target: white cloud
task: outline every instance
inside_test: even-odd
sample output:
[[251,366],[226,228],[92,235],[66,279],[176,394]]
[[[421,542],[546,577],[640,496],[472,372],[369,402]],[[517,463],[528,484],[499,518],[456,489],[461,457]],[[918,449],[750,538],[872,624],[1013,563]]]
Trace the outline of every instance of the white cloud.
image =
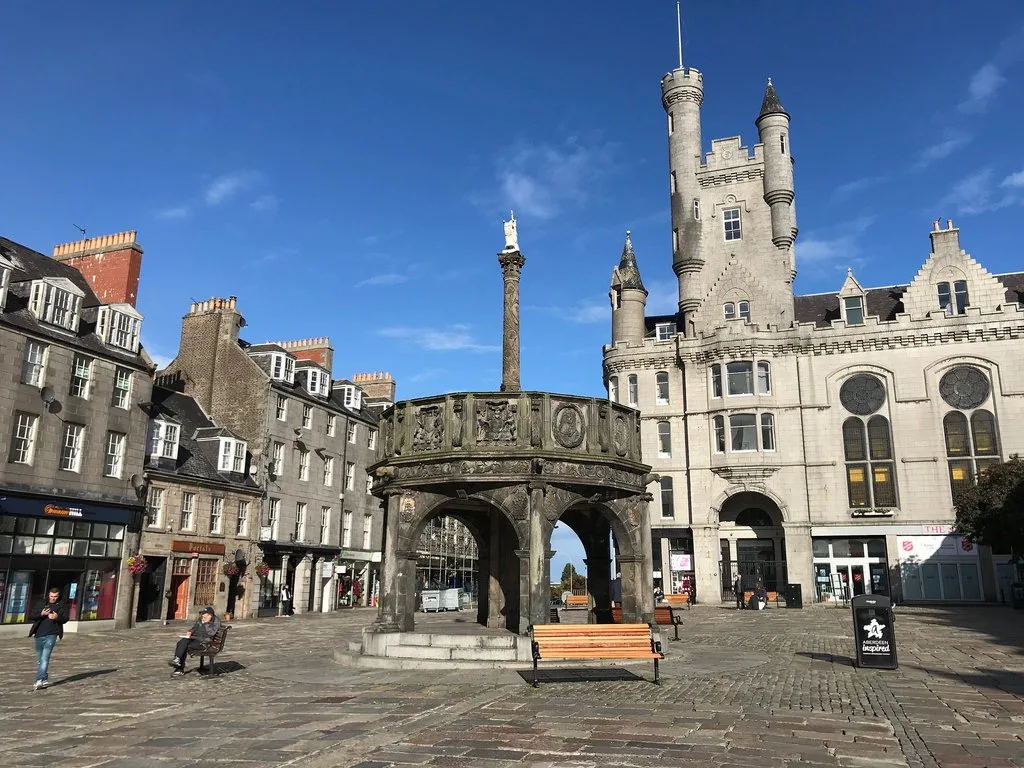
[[278,205],[278,201],[276,197],[270,194],[265,194],[260,196],[250,203],[249,206],[252,210],[262,213],[272,213],[277,211]]
[[646,305],[646,315],[666,315],[678,312],[679,292],[678,282],[674,280],[656,280],[646,284],[649,293]]
[[838,186],[833,192],[833,201],[840,201],[850,197],[856,194],[883,183],[888,179],[884,176],[870,176],[857,179]]
[[942,140],[925,147],[919,154],[914,169],[920,172],[935,162],[947,158],[955,151],[968,143],[971,139],[971,135],[958,131],[949,131]]
[[393,285],[403,283],[409,281],[409,276],[397,273],[381,273],[370,277],[356,283],[354,287],[375,286],[382,286]]
[[181,206],[169,207],[157,212],[157,217],[161,219],[170,220],[186,218],[190,215],[191,211],[190,207],[186,205]]
[[500,346],[483,344],[477,341],[469,331],[469,326],[459,324],[441,328],[396,326],[379,330],[378,334],[385,337],[398,339],[406,341],[415,346],[432,351],[467,351],[481,353],[488,353],[498,351]]
[[520,142],[498,154],[496,175],[500,186],[499,194],[501,206],[540,219],[552,219],[567,207],[582,205],[591,196],[595,184],[614,169],[615,145],[609,143],[585,146],[574,136],[559,146]]
[[574,323],[585,324],[608,322],[611,316],[611,312],[610,305],[606,302],[596,302],[587,304],[580,304],[568,310],[566,314],[567,319]]
[[1003,179],[1000,185],[1001,187],[1024,188],[1024,168],[1022,170],[1012,174]]
[[[968,175],[955,183],[949,193],[940,201],[939,205],[948,208],[952,208],[957,214],[972,215],[998,210],[1022,201],[1021,195],[1016,192],[1018,177],[1024,175],[1024,172],[1007,176],[1000,185],[1000,188],[1008,188],[1010,192],[998,192],[993,181],[993,168],[987,167]],[[1024,186],[1024,176],[1020,181]]]
[[220,205],[257,184],[262,178],[258,172],[247,170],[243,170],[222,175],[212,180],[204,190],[203,197],[207,205],[213,206]]
[[875,217],[864,216],[842,224],[828,231],[812,232],[798,240],[796,254],[798,267],[811,266],[813,271],[827,271],[831,269],[844,269],[863,263],[865,259],[861,256],[860,235],[873,224]]
[[159,370],[166,368],[175,358],[177,354],[170,354],[159,346],[151,344],[149,339],[143,338],[142,345]]
[[960,111],[967,114],[984,113],[994,97],[1003,85],[1008,82],[1005,71],[1024,57],[1024,26],[1021,26],[1000,42],[993,57],[973,73],[968,85],[967,97],[959,106]]

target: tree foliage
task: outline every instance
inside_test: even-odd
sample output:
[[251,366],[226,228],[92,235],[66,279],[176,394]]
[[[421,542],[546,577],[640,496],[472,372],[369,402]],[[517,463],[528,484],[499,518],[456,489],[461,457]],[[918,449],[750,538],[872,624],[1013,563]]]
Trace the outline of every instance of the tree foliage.
[[571,591],[576,590],[581,590],[586,588],[586,579],[585,575],[581,574],[578,568],[570,563],[567,563],[563,569],[560,584],[563,588]]
[[954,496],[956,511],[955,533],[963,536],[970,541],[1004,550],[1009,549],[1015,560],[1024,556],[1024,459],[1014,455],[1009,461],[990,467],[974,486],[960,490]]

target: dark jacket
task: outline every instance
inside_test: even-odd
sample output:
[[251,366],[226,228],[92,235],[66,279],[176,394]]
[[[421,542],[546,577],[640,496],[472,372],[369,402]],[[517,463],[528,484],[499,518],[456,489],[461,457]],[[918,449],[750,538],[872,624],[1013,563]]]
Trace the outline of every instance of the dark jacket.
[[201,618],[197,619],[190,630],[190,634],[194,640],[205,644],[209,643],[220,628],[220,620],[215,614],[209,623],[202,622]]
[[51,619],[41,613],[34,620],[29,633],[29,637],[36,636],[42,637],[56,634],[61,640],[63,636],[63,624],[69,620],[69,610],[67,605],[63,600],[59,600],[52,604],[48,603],[44,606],[57,614],[56,619]]

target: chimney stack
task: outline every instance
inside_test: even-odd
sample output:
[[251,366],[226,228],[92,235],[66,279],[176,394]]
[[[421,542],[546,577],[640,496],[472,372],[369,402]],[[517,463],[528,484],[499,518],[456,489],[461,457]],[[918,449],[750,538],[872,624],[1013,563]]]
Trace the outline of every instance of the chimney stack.
[[364,403],[372,405],[391,405],[395,402],[396,384],[389,372],[374,372],[372,373],[359,373],[354,375],[352,381],[364,392]]
[[266,342],[276,344],[287,350],[298,359],[312,362],[326,369],[328,373],[332,373],[333,357],[333,348],[330,344],[329,337],[315,337],[299,340],[275,342]]
[[136,306],[143,250],[136,240],[136,230],[90,238],[54,246],[53,258],[75,268],[84,276],[102,304],[124,303]]

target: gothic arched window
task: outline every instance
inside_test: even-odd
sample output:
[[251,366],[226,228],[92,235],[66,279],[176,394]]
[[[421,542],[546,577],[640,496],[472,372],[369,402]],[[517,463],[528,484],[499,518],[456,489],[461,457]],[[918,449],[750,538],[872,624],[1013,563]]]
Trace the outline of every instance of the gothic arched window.
[[973,485],[989,466],[1000,463],[998,428],[993,412],[979,407],[990,400],[991,385],[987,374],[975,366],[960,365],[946,372],[939,381],[939,393],[943,400],[956,410],[949,411],[943,418],[943,429],[951,491],[954,496],[960,490]]
[[842,430],[849,502],[851,508],[881,508],[898,506],[895,473],[895,466],[889,422],[884,416],[876,415],[867,420],[852,415],[843,422]]

